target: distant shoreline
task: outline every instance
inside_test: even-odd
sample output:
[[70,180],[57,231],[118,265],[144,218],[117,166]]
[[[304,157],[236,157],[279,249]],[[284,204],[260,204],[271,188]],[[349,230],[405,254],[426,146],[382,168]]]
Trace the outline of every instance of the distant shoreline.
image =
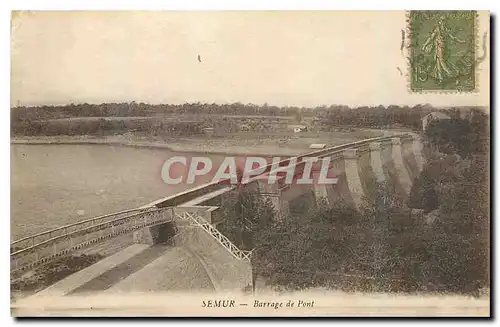
[[40,145],[60,145],[77,144],[88,145],[114,145],[136,147],[143,147],[162,148],[173,151],[178,151],[164,143],[158,142],[145,142],[127,141],[123,141],[100,139],[81,139],[68,137],[67,139],[57,139],[50,137],[37,137],[35,138],[17,138],[11,139],[11,144],[17,144]]
[[337,131],[327,132],[306,132],[298,134],[293,132],[276,134],[271,136],[256,132],[239,135],[234,133],[216,137],[198,136],[173,138],[151,137],[140,136],[129,133],[105,136],[89,135],[77,135],[71,136],[65,135],[43,136],[11,136],[11,145],[97,145],[120,146],[140,148],[161,149],[174,152],[196,154],[238,156],[262,156],[269,157],[274,156],[289,157],[311,152],[310,145],[319,143],[331,147],[352,142],[371,137],[388,136],[401,133],[400,130],[358,129],[352,132],[341,132]]
[[174,152],[199,154],[239,156],[243,155],[250,156],[270,156],[274,155],[291,156],[299,154],[290,149],[282,148],[277,146],[273,149],[265,148],[267,149],[252,148],[252,153],[230,145],[224,144],[220,146],[216,146],[204,144],[194,144],[194,142],[187,142],[182,140],[168,141],[133,141],[118,137],[94,138],[64,136],[66,137],[37,136],[35,137],[11,137],[10,145],[98,145],[119,146],[139,148],[162,149]]

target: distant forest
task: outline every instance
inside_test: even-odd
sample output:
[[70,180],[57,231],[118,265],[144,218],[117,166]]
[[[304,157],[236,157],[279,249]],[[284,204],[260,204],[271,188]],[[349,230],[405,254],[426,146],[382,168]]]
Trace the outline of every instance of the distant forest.
[[[166,104],[160,104],[156,105],[132,102],[133,103],[73,104],[61,106],[15,107],[11,109],[11,130],[13,135],[80,135],[107,134],[110,130],[114,134],[127,131],[142,132],[152,131],[156,134],[181,135],[188,135],[200,133],[202,128],[207,126],[192,124],[180,118],[178,122],[165,122],[163,118],[188,117],[194,118],[198,117],[199,121],[211,123],[222,124],[230,118],[210,120],[210,116],[222,115],[233,116],[255,116],[255,120],[261,117],[264,122],[266,116],[285,116],[294,118],[294,122],[299,123],[308,118],[314,120],[316,125],[326,129],[333,127],[344,126],[363,128],[408,128],[416,130],[421,130],[421,118],[430,112],[438,110],[445,112],[451,117],[460,117],[465,111],[476,111],[474,107],[453,107],[445,109],[437,109],[430,105],[402,106],[393,105],[387,106],[364,106],[353,108],[343,105],[320,106],[311,108],[289,106],[285,107],[236,103],[228,104],[208,104],[196,103],[176,105]],[[53,119],[92,117],[96,118],[119,117],[153,117],[159,119],[136,119],[111,121],[106,119],[82,120],[73,123],[72,127],[70,123],[54,125]],[[228,131],[233,132],[239,130],[233,126]]]

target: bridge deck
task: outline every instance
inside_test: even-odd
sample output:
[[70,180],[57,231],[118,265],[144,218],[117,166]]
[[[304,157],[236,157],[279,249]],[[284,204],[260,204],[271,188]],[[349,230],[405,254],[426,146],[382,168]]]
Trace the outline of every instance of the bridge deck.
[[230,186],[223,188],[206,194],[198,197],[180,205],[181,206],[196,206],[219,196],[234,189],[234,187]]

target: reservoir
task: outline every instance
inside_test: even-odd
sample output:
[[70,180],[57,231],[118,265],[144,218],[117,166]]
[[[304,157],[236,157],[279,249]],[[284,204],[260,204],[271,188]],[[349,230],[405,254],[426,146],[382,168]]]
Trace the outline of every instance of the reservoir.
[[[160,198],[172,195],[196,186],[183,183],[168,186],[161,178],[161,169],[166,159],[176,155],[191,156],[186,153],[176,153],[166,149],[145,148],[110,145],[38,144],[34,145],[11,144],[11,233],[12,241],[28,235],[54,228],[91,217],[142,206]],[[223,157],[216,155],[211,157],[214,162],[222,162]],[[212,181],[208,175],[206,180],[197,180],[198,184]]]

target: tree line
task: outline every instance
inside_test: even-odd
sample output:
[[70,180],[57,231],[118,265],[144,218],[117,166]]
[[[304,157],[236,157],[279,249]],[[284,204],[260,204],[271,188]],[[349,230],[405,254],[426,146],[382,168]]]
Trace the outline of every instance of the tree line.
[[[310,108],[293,106],[280,107],[276,106],[235,103],[229,104],[204,103],[168,104],[150,104],[131,102],[133,103],[74,104],[59,106],[46,106],[30,107],[22,106],[11,108],[11,126],[14,134],[33,133],[43,129],[35,125],[47,125],[47,120],[66,118],[85,117],[155,117],[159,119],[166,116],[200,115],[204,117],[216,114],[221,115],[279,116],[292,116],[298,123],[307,117],[315,118],[319,125],[325,128],[340,126],[347,126],[371,128],[381,128],[400,127],[414,129],[421,129],[421,118],[428,113],[437,109],[430,105],[402,106],[393,105],[387,106],[364,106],[353,108],[343,105],[319,106]],[[449,108],[445,110],[449,115],[454,116],[459,115],[459,108]],[[89,132],[93,133],[93,129],[99,129],[99,124],[94,121],[85,123],[92,125]],[[147,128],[148,120],[138,120]],[[120,126],[125,129],[129,126]],[[84,124],[83,120],[78,123]]]
[[12,135],[19,136],[58,136],[62,135],[73,136],[89,135],[94,136],[101,136],[118,135],[126,133],[142,136],[162,136],[171,137],[201,135],[206,124],[202,122],[171,122],[151,119],[145,120],[107,120],[103,118],[98,119],[71,121],[49,121],[29,120],[13,122],[11,126]]

